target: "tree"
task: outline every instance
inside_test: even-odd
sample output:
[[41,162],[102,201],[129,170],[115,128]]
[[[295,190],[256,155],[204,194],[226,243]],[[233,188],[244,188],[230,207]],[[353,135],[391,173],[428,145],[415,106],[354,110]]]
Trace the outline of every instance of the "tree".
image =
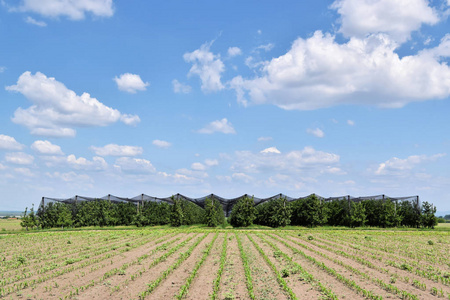
[[320,200],[315,194],[313,194],[304,199],[300,199],[294,202],[294,207],[292,217],[292,224],[296,225],[300,225],[304,226],[313,227],[326,224],[327,220],[327,208]]
[[246,227],[252,225],[255,218],[255,210],[253,197],[243,196],[245,197],[240,198],[237,202],[233,207],[230,217],[230,224],[234,227]]
[[287,200],[284,196],[284,198],[281,197],[275,200],[270,200],[273,201],[273,205],[271,205],[270,217],[269,218],[270,221],[269,226],[274,227],[284,227],[290,224],[291,222],[292,210],[291,205]]
[[30,226],[30,228],[34,228],[37,224],[37,221],[36,216],[34,213],[34,204],[27,215],[28,206],[26,209],[25,209],[23,217],[22,216],[21,226],[26,228],[27,232],[28,231]]
[[438,224],[437,219],[435,215],[436,211],[436,207],[432,206],[434,205],[425,201],[422,205],[421,224],[424,227],[435,229],[433,228]]
[[351,215],[350,219],[351,219],[350,223],[351,227],[355,227],[364,226],[366,222],[365,208],[362,202],[356,203],[352,202],[351,208],[352,207]]
[[178,227],[182,225],[183,225],[184,217],[184,215],[182,207],[182,200],[178,199],[174,199],[174,197],[172,197],[173,204],[172,207],[171,215],[170,220],[171,226]]
[[208,227],[215,227],[218,225],[217,212],[215,204],[214,206],[214,201],[209,198],[206,198],[205,201],[205,221]]

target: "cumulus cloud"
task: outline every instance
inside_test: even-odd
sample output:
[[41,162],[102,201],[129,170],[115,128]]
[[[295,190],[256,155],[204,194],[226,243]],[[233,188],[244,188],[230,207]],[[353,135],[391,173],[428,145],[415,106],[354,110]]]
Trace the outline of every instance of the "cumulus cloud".
[[21,144],[16,141],[15,138],[7,135],[0,134],[0,149],[11,150],[22,150],[24,147],[25,146]]
[[129,173],[140,174],[145,174],[157,172],[155,168],[149,160],[126,157],[121,157],[116,160],[114,166],[118,169],[123,172]]
[[347,120],[347,124],[351,126],[354,126],[355,124],[356,123],[352,120]]
[[12,153],[7,153],[5,156],[5,160],[10,163],[22,165],[29,165],[33,163],[34,159],[35,158],[31,155],[27,154],[23,152],[14,152]]
[[202,171],[206,170],[206,166],[203,164],[199,162],[196,162],[191,165],[191,169],[197,171]]
[[65,155],[62,151],[60,146],[53,144],[49,141],[45,140],[37,140],[31,145],[31,149],[35,150],[41,154],[48,155]]
[[10,8],[10,11],[27,12],[35,13],[45,17],[51,18],[66,17],[72,20],[81,20],[85,18],[86,13],[90,13],[94,16],[101,17],[111,17],[114,13],[113,0],[84,0],[80,1],[64,0],[22,0],[19,6]]
[[76,156],[72,154],[66,158],[66,160],[67,164],[71,167],[75,169],[82,170],[94,170],[98,171],[107,169],[108,165],[104,159],[104,158],[96,156],[91,161],[83,157],[76,158]]
[[279,153],[274,149],[258,153],[254,153],[250,151],[236,151],[233,160],[232,170],[245,173],[260,173],[269,172],[296,174],[305,172],[307,171],[316,174],[324,173],[329,167],[337,167],[341,157],[337,154],[318,151],[311,147],[306,147],[302,150],[297,150],[284,153]]
[[102,156],[134,156],[141,155],[143,152],[143,148],[138,146],[119,145],[115,144],[109,144],[102,147],[98,147],[92,146],[91,148],[97,155]]
[[218,165],[219,163],[217,159],[205,159],[204,163],[205,163],[206,166],[210,167]]
[[230,122],[225,118],[221,119],[223,120],[217,120],[210,123],[203,128],[198,131],[199,133],[206,134],[211,134],[216,132],[220,132],[226,134],[236,134],[235,130]]
[[74,91],[70,90],[62,83],[53,78],[39,72],[34,75],[27,71],[22,74],[19,78],[16,85],[7,86],[6,90],[23,94],[26,98],[32,102],[31,106],[25,109],[19,108],[14,112],[13,122],[23,125],[30,129],[31,134],[38,135],[58,137],[73,137],[77,133],[73,127],[106,126],[121,120],[127,124],[132,124],[138,121],[140,117],[122,114],[116,109],[110,108],[91,96],[87,93],[78,96]]
[[212,92],[222,90],[224,86],[221,81],[221,74],[225,71],[225,67],[219,55],[215,55],[214,53],[210,52],[210,48],[213,42],[203,44],[199,49],[189,53],[185,53],[183,57],[186,62],[193,64],[187,76],[198,75],[202,83],[201,86],[202,91],[207,92]]
[[371,35],[365,38],[353,38],[342,44],[335,41],[335,36],[317,31],[308,39],[298,38],[287,53],[268,62],[259,77],[248,79],[238,76],[231,80],[230,86],[236,90],[238,102],[245,105],[249,102],[255,104],[273,104],[286,110],[311,110],[345,104],[363,104],[389,108],[398,108],[412,102],[446,98],[450,95],[450,67],[440,59],[450,57],[450,39],[447,35],[437,47],[422,51],[415,55],[400,57],[395,51],[398,45],[387,36],[382,34]]
[[374,174],[379,175],[405,175],[409,173],[416,165],[426,162],[430,162],[435,161],[440,158],[444,157],[446,154],[442,153],[440,154],[436,154],[431,156],[423,155],[413,155],[408,157],[404,159],[394,157],[384,162],[379,164],[378,168],[374,172]]
[[33,18],[29,16],[25,19],[26,24],[27,23],[41,27],[46,27],[47,25],[46,23],[42,21],[38,21]]
[[139,75],[135,74],[127,73],[123,73],[125,74],[121,74],[118,78],[117,76],[113,79],[116,83],[118,87],[119,90],[134,94],[138,91],[145,91],[147,86],[150,84],[147,82],[144,83]]
[[273,153],[280,154],[281,152],[275,147],[270,147],[265,149],[261,151],[259,152],[261,153]]
[[139,117],[139,116],[136,115],[122,114],[120,118],[120,122],[121,121],[125,124],[130,126],[134,126],[141,121]]
[[172,82],[173,88],[174,93],[179,93],[186,94],[190,93],[192,89],[191,86],[190,86],[186,84],[181,83],[177,80],[175,78]]
[[242,52],[240,48],[236,47],[229,47],[227,53],[228,51],[228,55],[231,57],[237,56],[242,54]]
[[240,172],[238,173],[233,173],[231,176],[232,179],[235,180],[240,181],[245,183],[249,183],[253,181],[255,179],[249,175],[248,175],[244,173]]
[[309,128],[306,131],[307,133],[315,136],[319,138],[323,138],[325,135],[323,131],[321,129],[317,128],[313,129]]
[[437,11],[430,7],[428,0],[414,0],[402,1],[380,0],[375,1],[371,0],[338,0],[333,3],[331,7],[336,10],[341,16],[340,21],[341,25],[340,30],[346,37],[358,37],[362,38],[370,34],[377,33],[385,33],[400,43],[410,38],[411,32],[419,30],[422,24],[434,25],[440,20]]
[[160,148],[169,148],[171,145],[171,143],[163,140],[153,140],[152,144]]
[[46,175],[47,177],[60,180],[66,182],[93,182],[92,178],[89,175],[85,174],[78,174],[73,171],[64,173],[58,172],[52,172],[54,173],[47,172]]
[[261,45],[260,45],[254,49],[256,50],[254,51],[263,50],[266,52],[267,52],[273,49],[274,48],[274,44],[270,43],[267,44]]
[[263,137],[259,137],[257,140],[260,142],[269,141],[273,140],[273,138],[268,136],[261,136]]

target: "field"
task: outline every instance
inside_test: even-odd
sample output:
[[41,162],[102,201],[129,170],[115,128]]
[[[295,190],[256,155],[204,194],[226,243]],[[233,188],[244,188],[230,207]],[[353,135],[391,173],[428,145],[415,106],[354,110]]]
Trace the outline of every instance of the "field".
[[214,230],[201,227],[190,227],[178,229],[167,227],[155,227],[141,229],[58,231],[0,234],[0,296],[7,299],[226,299],[450,299],[450,236],[448,231],[346,230],[291,228],[287,230],[266,230],[258,228],[245,230],[223,229]]

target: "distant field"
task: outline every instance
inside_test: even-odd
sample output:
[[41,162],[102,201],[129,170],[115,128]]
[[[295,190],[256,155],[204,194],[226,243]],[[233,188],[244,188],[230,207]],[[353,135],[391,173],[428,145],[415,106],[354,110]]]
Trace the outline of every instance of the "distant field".
[[0,230],[3,231],[14,231],[21,230],[22,228],[20,224],[21,220],[17,219],[0,219]]
[[288,230],[266,230],[259,228],[242,230],[230,229],[211,229],[193,226],[179,229],[163,227],[137,229],[34,232],[30,234],[10,234],[0,235],[0,297],[18,299],[258,299],[450,299],[450,231],[411,231],[385,230],[347,230],[292,228]]

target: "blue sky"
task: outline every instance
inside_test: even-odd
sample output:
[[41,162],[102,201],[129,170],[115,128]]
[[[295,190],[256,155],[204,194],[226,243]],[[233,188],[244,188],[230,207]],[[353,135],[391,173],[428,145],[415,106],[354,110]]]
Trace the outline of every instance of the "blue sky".
[[142,193],[161,197],[179,193],[198,198],[211,192],[227,198],[247,193],[264,198],[281,192],[293,197],[316,193],[323,196],[351,195],[356,196],[384,194],[394,196],[420,195],[422,201],[432,201],[440,211],[450,211],[450,122],[448,118],[450,110],[450,0],[429,1],[357,0],[311,1],[207,1],[3,0],[0,5],[0,35],[3,42],[0,48],[0,210],[21,210],[33,203],[37,206],[42,196],[60,198],[78,195],[100,197],[109,194],[131,198]]

